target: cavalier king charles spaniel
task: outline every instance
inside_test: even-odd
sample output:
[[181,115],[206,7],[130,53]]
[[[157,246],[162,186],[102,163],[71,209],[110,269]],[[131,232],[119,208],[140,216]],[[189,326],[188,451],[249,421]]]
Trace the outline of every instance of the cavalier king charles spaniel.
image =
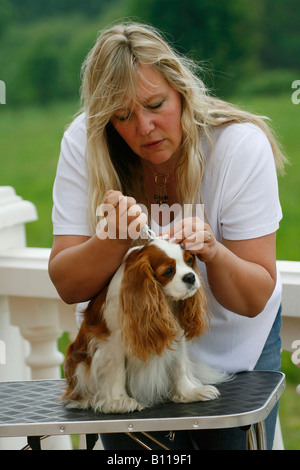
[[180,403],[211,400],[217,398],[219,394],[218,390],[212,385],[228,379],[226,373],[213,369],[201,363],[195,363],[188,356],[187,342],[200,336],[206,329],[209,323],[206,308],[206,297],[194,255],[181,249],[180,245],[158,238],[149,242],[141,248],[130,249],[108,286],[92,299],[85,312],[83,321],[77,337],[67,350],[65,361],[65,371],[67,387],[62,399],[72,408],[91,408],[95,411],[106,413],[125,413],[142,409],[167,400]]

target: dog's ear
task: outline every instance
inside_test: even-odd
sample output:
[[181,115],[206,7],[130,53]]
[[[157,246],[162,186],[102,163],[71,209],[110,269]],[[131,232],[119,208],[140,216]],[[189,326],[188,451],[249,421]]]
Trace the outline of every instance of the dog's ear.
[[171,349],[171,343],[175,340],[178,333],[178,329],[172,313],[170,310],[164,295],[160,286],[156,280],[149,258],[151,255],[151,246],[140,250],[135,250],[130,253],[125,263],[124,275],[122,280],[120,294],[120,320],[122,327],[122,339],[125,347],[128,353],[134,355],[145,362],[151,353],[160,355],[166,347]]
[[197,273],[201,281],[201,286],[198,290],[195,295],[184,300],[178,301],[178,320],[181,327],[184,331],[185,336],[188,341],[192,339],[200,336],[207,331],[210,321],[207,306],[207,299],[203,283],[198,272]]

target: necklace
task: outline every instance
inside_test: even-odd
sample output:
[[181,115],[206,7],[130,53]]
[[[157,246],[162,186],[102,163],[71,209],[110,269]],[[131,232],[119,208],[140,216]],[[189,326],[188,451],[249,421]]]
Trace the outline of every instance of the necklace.
[[154,198],[159,205],[166,204],[168,200],[168,198],[166,184],[169,177],[169,174],[158,174],[154,172],[154,178],[156,189],[156,193],[154,194]]

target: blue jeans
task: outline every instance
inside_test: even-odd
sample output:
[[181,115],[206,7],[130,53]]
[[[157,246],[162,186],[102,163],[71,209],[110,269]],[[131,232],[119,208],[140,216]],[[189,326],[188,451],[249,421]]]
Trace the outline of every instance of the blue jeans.
[[[246,430],[239,428],[232,428],[228,429],[217,429],[193,431],[176,431],[174,441],[170,441],[166,431],[150,433],[157,439],[168,447],[174,450],[246,450]],[[254,369],[255,370],[265,370],[280,371],[281,367],[281,339],[280,335],[281,327],[281,307],[280,307],[275,320],[260,357]],[[124,434],[115,433],[113,434],[101,434],[102,443],[106,450],[139,450],[143,449],[139,444]],[[265,421],[267,438],[267,445],[269,450],[272,450],[278,407],[278,402]],[[161,448],[149,440],[149,446],[157,451]],[[143,441],[148,441],[143,436]]]

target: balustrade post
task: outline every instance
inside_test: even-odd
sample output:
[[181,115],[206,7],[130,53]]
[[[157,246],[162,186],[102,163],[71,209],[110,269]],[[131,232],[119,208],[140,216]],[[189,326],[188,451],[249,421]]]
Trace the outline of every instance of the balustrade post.
[[22,298],[24,297],[10,297],[9,301],[11,318],[12,323],[19,326],[22,336],[30,343],[30,353],[25,359],[26,364],[31,368],[32,379],[56,379],[61,377],[60,370],[60,366],[64,358],[57,348],[57,341],[62,333],[59,316],[58,303],[56,299]]
[[[49,278],[47,269],[49,250],[45,249],[32,249],[26,247],[25,223],[37,220],[37,212],[34,204],[17,196],[13,187],[0,187],[0,339],[5,346],[5,360],[0,361],[0,381],[12,381],[16,380],[60,378],[60,365],[64,357],[57,349],[57,340],[62,332],[62,326],[60,322],[60,300]],[[68,449],[72,448],[69,436],[54,436],[42,442],[45,449]],[[19,449],[26,444],[26,438],[0,438],[0,449]],[[72,311],[68,315],[72,319]]]
[[[37,212],[35,207],[30,201],[24,201],[21,197],[16,195],[14,188],[7,186],[0,186],[0,256],[7,253],[9,250],[24,248],[26,244],[25,223],[37,220]],[[23,380],[29,378],[29,371],[24,362],[24,357],[27,345],[16,326],[12,326],[10,316],[8,298],[7,293],[4,287],[5,271],[0,276],[0,339],[5,345],[5,360],[0,365],[0,381],[17,380]]]
[[[25,222],[37,220],[37,214],[35,206],[30,202],[24,201],[21,197],[17,196],[14,189],[9,186],[0,186],[0,255],[8,250],[16,248],[21,248],[26,246]],[[26,366],[24,360],[26,344],[17,327],[11,325],[8,299],[5,292],[0,292],[0,339],[5,345],[5,357],[0,366],[0,381],[23,380],[28,378],[30,372]],[[27,441],[23,438],[0,438],[0,449],[18,449],[23,446]]]

